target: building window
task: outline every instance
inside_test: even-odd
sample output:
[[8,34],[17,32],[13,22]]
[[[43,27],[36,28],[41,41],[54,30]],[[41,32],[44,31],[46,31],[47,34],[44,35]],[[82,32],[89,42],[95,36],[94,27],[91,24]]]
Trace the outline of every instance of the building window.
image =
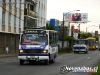
[[4,26],[5,22],[5,12],[2,12],[2,23]]
[[44,6],[44,12],[45,10],[45,4]]
[[9,13],[8,20],[8,24],[10,27],[11,23],[11,13]]
[[15,9],[16,7],[17,1],[15,0]]
[[30,5],[30,10],[34,11],[32,10],[34,10],[34,6],[32,5]]
[[40,7],[40,0],[39,2],[39,9]]
[[20,0],[19,7],[20,10],[21,8],[21,0]]
[[5,0],[2,1],[5,2]]
[[42,10],[43,8],[43,2],[42,4]]
[[16,26],[16,16],[14,16],[14,26]]

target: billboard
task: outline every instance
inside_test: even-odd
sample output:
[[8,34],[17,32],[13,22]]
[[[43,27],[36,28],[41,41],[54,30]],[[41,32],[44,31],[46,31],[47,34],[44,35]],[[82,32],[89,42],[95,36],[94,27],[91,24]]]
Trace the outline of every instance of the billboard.
[[88,20],[88,13],[64,13],[64,21],[75,23],[76,22],[80,22],[78,23],[83,22],[87,22]]

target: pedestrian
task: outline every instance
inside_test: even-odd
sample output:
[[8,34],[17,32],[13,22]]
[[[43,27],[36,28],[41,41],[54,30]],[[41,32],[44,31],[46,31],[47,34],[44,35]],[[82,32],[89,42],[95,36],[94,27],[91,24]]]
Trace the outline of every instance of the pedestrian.
[[9,52],[8,46],[6,46],[6,53],[8,56],[8,50]]

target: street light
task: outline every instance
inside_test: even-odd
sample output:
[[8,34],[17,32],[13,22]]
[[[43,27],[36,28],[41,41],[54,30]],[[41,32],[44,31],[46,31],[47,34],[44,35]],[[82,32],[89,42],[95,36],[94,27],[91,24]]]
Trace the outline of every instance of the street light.
[[98,27],[100,26],[96,26],[91,32],[93,32],[93,30],[97,27]]
[[87,30],[90,26],[91,27],[96,25],[93,25],[86,27],[86,32],[87,34]]
[[65,14],[63,12],[63,28],[62,32],[63,30],[62,35],[62,48],[64,45],[64,24],[65,20],[64,22],[64,16],[69,13],[75,11],[81,11],[79,10],[72,10],[74,11],[70,11]]

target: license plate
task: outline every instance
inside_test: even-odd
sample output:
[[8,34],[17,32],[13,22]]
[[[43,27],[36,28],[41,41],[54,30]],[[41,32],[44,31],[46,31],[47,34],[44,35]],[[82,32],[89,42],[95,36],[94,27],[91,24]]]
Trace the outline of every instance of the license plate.
[[36,57],[34,56],[30,56],[31,59],[34,59]]

